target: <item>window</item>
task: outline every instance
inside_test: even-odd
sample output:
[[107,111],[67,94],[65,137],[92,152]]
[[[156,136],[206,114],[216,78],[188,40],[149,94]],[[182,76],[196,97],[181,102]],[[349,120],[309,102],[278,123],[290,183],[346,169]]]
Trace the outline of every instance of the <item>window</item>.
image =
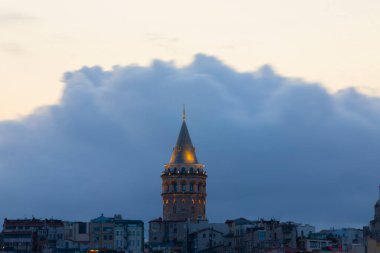
[[190,186],[190,189],[189,189],[192,193],[194,185],[192,183],[188,186]]
[[313,248],[319,248],[319,242],[317,241],[310,241],[310,247]]
[[183,166],[182,168],[182,174],[185,174],[186,172],[186,170]]
[[181,186],[181,189],[183,192],[186,191],[186,185],[184,182]]
[[173,191],[176,192],[177,192],[178,188],[177,190],[177,183],[174,182],[173,185]]
[[87,228],[86,223],[82,222],[79,222],[78,225],[78,233],[81,234],[86,234],[87,232]]
[[266,232],[264,231],[258,231],[258,240],[260,241],[264,241],[266,237]]
[[191,166],[190,171],[190,173],[193,174],[194,170]]

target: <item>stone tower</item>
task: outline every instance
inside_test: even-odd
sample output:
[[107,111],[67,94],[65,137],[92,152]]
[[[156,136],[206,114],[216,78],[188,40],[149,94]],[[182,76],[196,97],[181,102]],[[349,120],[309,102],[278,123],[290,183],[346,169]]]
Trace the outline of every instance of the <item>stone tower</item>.
[[192,144],[190,136],[187,128],[185,111],[183,111],[183,120],[179,135],[171,156],[169,163],[164,165],[164,170],[161,175],[162,181],[163,221],[175,221],[186,220],[193,221],[206,219],[206,181],[207,175],[203,165],[198,162],[195,152],[195,148]]
[[380,243],[380,185],[379,188],[379,199],[376,201],[375,206],[375,214],[373,218],[374,219],[370,221],[369,226],[370,227],[364,227],[364,233],[365,237],[369,237],[375,240],[376,240],[377,243]]
[[374,220],[379,221],[380,223],[380,185],[379,187],[379,198],[376,202],[374,206],[375,212],[374,216]]
[[371,237],[377,241],[378,242],[380,242],[380,185],[379,187],[379,198],[375,204],[374,207],[375,212],[374,217],[374,219],[370,221],[370,223]]

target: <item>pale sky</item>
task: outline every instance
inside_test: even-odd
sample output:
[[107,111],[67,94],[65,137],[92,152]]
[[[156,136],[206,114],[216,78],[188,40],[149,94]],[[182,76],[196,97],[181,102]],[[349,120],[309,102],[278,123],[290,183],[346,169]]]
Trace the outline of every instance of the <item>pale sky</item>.
[[253,71],[265,64],[270,64],[282,75],[303,79],[310,82],[319,82],[333,92],[346,87],[356,87],[367,94],[380,96],[380,0],[342,0],[338,1],[320,0],[275,0],[257,1],[253,0],[217,1],[194,0],[190,1],[170,0],[153,1],[101,0],[67,0],[63,1],[41,0],[0,0],[0,119],[11,119],[26,115],[37,107],[55,103],[59,100],[63,85],[60,81],[64,72],[85,66],[99,65],[107,69],[115,65],[127,65],[131,64],[148,65],[152,59],[173,60],[180,66],[189,63],[197,52],[215,56],[240,71]]

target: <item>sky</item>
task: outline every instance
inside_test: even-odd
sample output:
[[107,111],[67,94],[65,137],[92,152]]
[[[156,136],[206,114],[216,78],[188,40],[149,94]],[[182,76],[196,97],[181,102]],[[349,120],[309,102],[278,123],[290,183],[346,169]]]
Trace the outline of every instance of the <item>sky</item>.
[[0,218],[47,217],[88,221],[102,213],[109,215],[120,213],[129,218],[149,220],[162,215],[160,194],[161,186],[160,174],[170,157],[181,123],[182,104],[186,104],[189,130],[200,162],[204,163],[208,172],[208,191],[207,214],[210,221],[219,222],[232,218],[273,218],[310,223],[320,227],[363,226],[373,217],[373,206],[378,197],[380,157],[380,46],[380,1],[366,1],[190,1],[32,1],[2,0],[0,4],[0,167],[2,178],[0,201],[5,204],[0,210]]
[[115,65],[127,65],[131,64],[148,65],[152,59],[171,60],[182,66],[190,63],[196,53],[202,53],[214,55],[241,71],[252,71],[265,64],[271,64],[283,75],[320,83],[331,92],[348,87],[354,87],[367,94],[380,96],[380,60],[380,2],[371,0],[313,0],[309,1],[299,0],[272,0],[264,1],[246,0],[231,1],[201,0],[187,1],[166,0],[158,1],[99,0],[63,1],[39,0],[30,1],[22,0],[1,0],[0,8],[0,118],[12,119],[29,114],[37,107],[58,102],[63,90],[62,75],[65,71],[78,69],[83,66],[100,65],[108,70]]

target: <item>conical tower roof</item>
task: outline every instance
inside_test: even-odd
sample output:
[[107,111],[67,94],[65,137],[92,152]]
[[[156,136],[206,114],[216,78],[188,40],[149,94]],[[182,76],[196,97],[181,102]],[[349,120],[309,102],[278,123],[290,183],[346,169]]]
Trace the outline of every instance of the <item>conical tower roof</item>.
[[380,207],[380,184],[379,187],[379,197],[376,203],[375,202],[375,207]]
[[186,124],[185,111],[183,113],[183,120],[179,135],[175,146],[173,149],[173,152],[170,159],[169,164],[196,164],[198,163],[197,158],[195,153],[195,149],[192,143],[188,129]]

